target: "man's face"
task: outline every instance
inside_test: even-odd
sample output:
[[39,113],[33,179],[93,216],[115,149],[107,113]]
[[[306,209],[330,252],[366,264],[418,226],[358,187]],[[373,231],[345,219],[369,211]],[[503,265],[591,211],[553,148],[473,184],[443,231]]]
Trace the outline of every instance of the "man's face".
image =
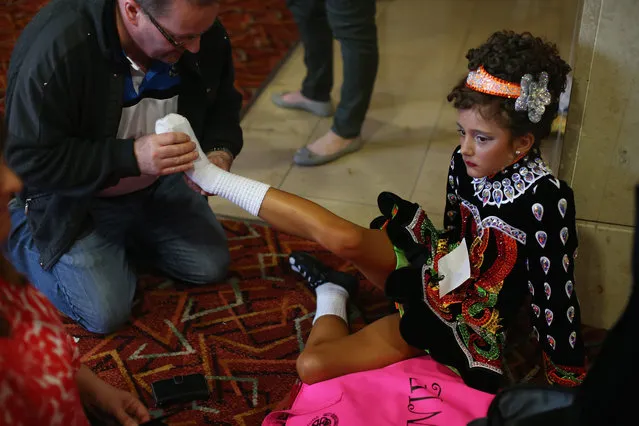
[[187,0],[173,0],[172,5],[162,13],[156,16],[149,11],[144,10],[132,0],[127,0],[126,15],[123,19],[129,19],[131,37],[143,53],[150,58],[171,64],[177,62],[186,50],[195,53],[199,52],[201,35],[213,25],[219,13],[219,3],[215,2],[206,6],[198,6]]

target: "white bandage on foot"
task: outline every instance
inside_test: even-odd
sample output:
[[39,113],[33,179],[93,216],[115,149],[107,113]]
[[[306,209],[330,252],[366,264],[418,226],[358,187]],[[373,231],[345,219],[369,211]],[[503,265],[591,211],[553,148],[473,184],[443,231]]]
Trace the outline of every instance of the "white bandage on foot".
[[219,196],[228,200],[242,208],[254,216],[258,216],[263,200],[270,186],[266,184],[225,171],[210,162],[202,150],[190,124],[186,118],[177,114],[170,114],[156,121],[155,129],[157,134],[172,132],[179,132],[187,134],[196,145],[199,157],[194,164],[194,168],[186,172],[188,177],[205,191]]

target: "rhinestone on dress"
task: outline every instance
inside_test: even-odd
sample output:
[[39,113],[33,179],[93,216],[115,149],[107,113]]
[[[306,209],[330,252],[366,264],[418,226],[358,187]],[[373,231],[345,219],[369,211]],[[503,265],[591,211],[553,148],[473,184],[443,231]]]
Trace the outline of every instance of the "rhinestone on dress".
[[544,256],[540,258],[540,262],[542,269],[547,276],[550,266],[550,260],[546,257]]
[[504,194],[508,200],[512,201],[514,198],[514,190],[512,186],[508,186],[504,187]]
[[565,244],[566,246],[567,239],[568,241],[569,232],[567,227],[565,227],[560,230],[560,238],[564,246]]
[[532,211],[535,218],[539,221],[541,221],[543,217],[544,211],[544,209],[542,205],[538,203],[535,203],[532,207]]
[[484,205],[486,205],[490,199],[490,195],[491,195],[490,191],[488,189],[484,189],[484,190],[482,193],[482,200]]
[[541,247],[541,248],[545,248],[545,247],[547,240],[547,236],[546,232],[542,231],[537,231],[535,235],[538,242]]
[[563,198],[559,200],[558,204],[558,208],[562,218],[564,218],[566,213],[567,207],[567,203],[566,199],[563,199]]
[[568,298],[570,299],[572,295],[574,288],[572,281],[567,281],[565,287],[566,293]]
[[547,298],[547,300],[549,300],[551,296],[552,291],[550,286],[548,283],[544,283],[544,291]]
[[545,309],[545,315],[546,321],[549,327],[552,323],[554,318],[554,316],[553,312],[549,309]]
[[503,194],[501,190],[499,189],[494,189],[493,192],[493,198],[498,207],[501,205],[503,197]]
[[536,317],[539,318],[540,314],[540,310],[539,306],[535,305],[536,304],[531,304],[531,307]]

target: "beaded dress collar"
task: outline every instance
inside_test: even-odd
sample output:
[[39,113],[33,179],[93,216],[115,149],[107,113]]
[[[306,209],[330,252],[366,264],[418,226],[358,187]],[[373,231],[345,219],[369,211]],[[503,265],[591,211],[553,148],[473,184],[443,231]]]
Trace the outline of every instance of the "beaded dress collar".
[[529,189],[541,178],[552,173],[551,169],[547,166],[541,157],[538,149],[534,148],[525,156],[492,177],[472,178],[472,183],[474,190],[474,196],[485,206],[489,205],[499,207],[506,204],[512,203]]

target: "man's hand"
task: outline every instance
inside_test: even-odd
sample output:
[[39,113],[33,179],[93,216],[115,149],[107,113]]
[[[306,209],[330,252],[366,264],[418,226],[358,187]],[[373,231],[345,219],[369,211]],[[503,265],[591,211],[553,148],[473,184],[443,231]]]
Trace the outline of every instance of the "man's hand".
[[209,161],[225,171],[230,171],[233,161],[233,156],[229,153],[225,151],[214,151],[206,155]]
[[146,175],[159,176],[172,174],[187,171],[193,167],[193,163],[198,157],[195,143],[190,140],[189,136],[183,133],[170,132],[162,134],[152,134],[141,137],[134,142],[134,151],[138,164],[141,173]]
[[[233,156],[227,152],[223,151],[213,151],[207,155],[207,157],[211,163],[222,169],[229,172],[233,162]],[[188,186],[195,191],[205,196],[213,196],[216,194],[211,194],[206,192],[198,185],[190,179],[185,174],[185,179]]]

